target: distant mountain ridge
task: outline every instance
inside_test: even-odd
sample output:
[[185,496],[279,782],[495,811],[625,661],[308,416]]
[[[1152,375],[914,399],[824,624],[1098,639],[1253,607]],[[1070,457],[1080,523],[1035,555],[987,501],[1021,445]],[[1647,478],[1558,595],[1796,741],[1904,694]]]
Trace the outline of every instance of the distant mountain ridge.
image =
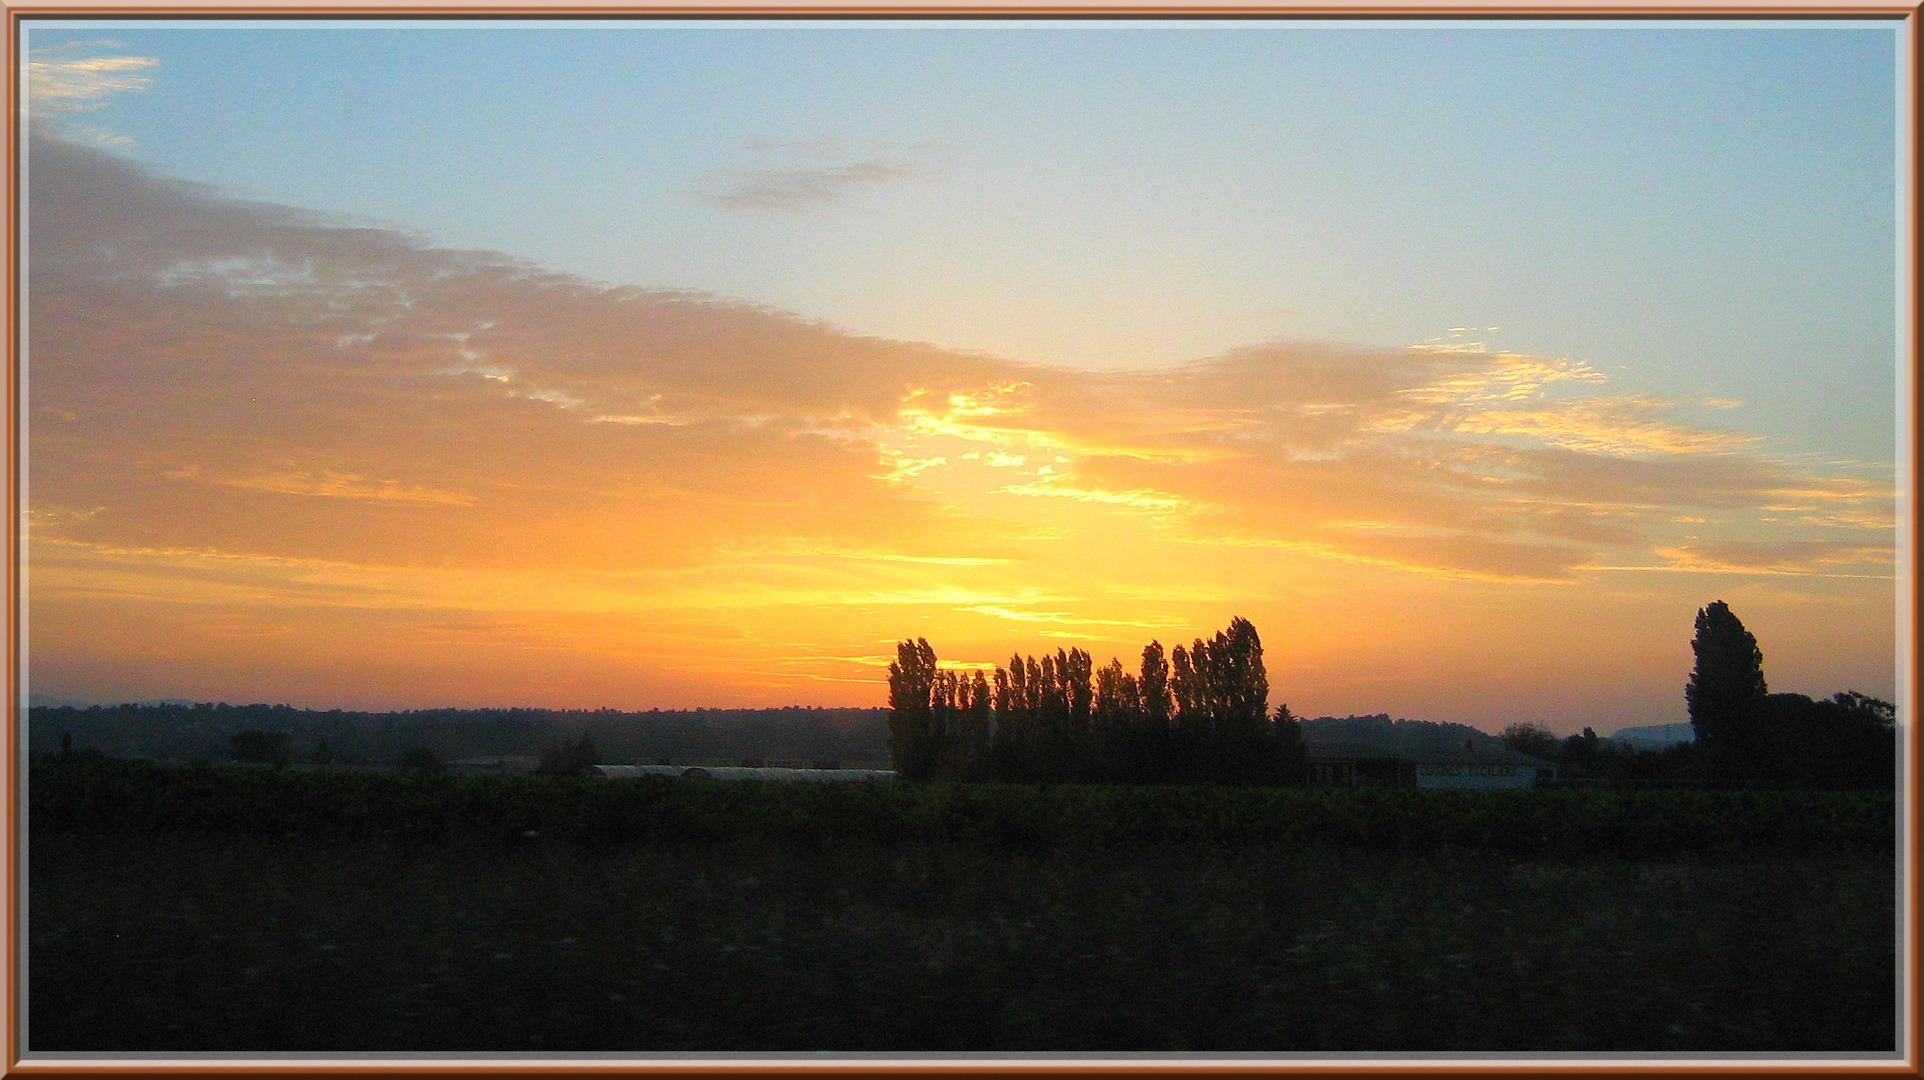
[[[1322,717],[1298,721],[1306,743],[1357,743],[1381,749],[1414,752],[1461,750],[1466,742],[1478,749],[1502,745],[1501,737],[1458,723],[1400,719],[1392,720],[1387,713],[1360,716]],[[1606,738],[1640,749],[1659,750],[1673,744],[1695,742],[1695,730],[1690,722],[1622,727]]]
[[[58,697],[37,691],[32,691],[26,695],[22,708],[61,708],[84,709],[101,706],[102,702]],[[148,706],[189,706],[195,704],[191,699],[162,698],[158,699],[124,703],[129,705]]]
[[1695,729],[1691,722],[1669,724],[1632,726],[1619,729],[1608,738],[1643,748],[1661,748],[1678,743],[1695,742]]

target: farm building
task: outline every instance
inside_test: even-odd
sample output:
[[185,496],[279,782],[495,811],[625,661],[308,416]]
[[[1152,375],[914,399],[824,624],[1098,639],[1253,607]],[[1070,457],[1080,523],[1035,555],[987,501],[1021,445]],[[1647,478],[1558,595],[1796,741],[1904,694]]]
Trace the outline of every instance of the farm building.
[[655,765],[595,765],[590,767],[594,774],[607,778],[654,776],[677,778],[727,780],[755,780],[771,782],[821,782],[892,781],[897,776],[893,770],[859,769],[827,769],[768,767],[718,767]]
[[457,772],[470,773],[527,773],[533,771],[540,759],[530,756],[508,755],[490,755],[447,761],[447,768]]
[[1553,763],[1500,746],[1465,744],[1460,747],[1413,750],[1392,749],[1351,742],[1305,742],[1312,786],[1395,786],[1434,789],[1489,789],[1533,787],[1555,783],[1558,769]]
[[1397,786],[1404,761],[1394,751],[1356,742],[1305,742],[1309,768],[1309,783],[1313,786]]

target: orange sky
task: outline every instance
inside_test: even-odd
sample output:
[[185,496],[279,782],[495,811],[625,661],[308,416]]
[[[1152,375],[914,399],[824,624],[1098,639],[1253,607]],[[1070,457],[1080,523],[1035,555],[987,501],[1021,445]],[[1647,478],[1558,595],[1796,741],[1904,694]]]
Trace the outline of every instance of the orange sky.
[[1375,712],[1496,727],[1530,719],[1560,730],[1680,721],[1694,611],[1725,599],[1760,639],[1772,690],[1896,694],[1893,466],[1794,457],[1735,427],[1729,400],[1659,400],[1620,392],[1583,360],[1495,353],[1474,344],[1385,349],[1271,341],[1167,370],[1087,372],[854,335],[796,315],[704,295],[607,287],[501,257],[437,250],[391,230],[337,224],[156,179],[125,159],[43,138],[33,148],[27,365],[29,689],[57,698],[271,701],[323,707],[881,705],[894,641],[924,635],[945,660],[981,663],[1070,644],[1130,662],[1151,637],[1174,645],[1247,616],[1262,633],[1274,696],[1301,715]]

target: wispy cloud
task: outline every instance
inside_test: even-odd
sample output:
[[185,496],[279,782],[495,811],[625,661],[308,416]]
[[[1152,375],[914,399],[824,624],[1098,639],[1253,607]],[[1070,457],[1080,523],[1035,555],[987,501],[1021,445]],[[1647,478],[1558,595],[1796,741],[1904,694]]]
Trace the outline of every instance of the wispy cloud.
[[1155,629],[1169,629],[1168,624],[1138,621],[1079,617],[1072,612],[1023,610],[1000,605],[985,604],[969,606],[964,610],[1014,622],[1030,622],[1069,626],[1125,626]]
[[88,55],[109,43],[86,42],[32,52],[27,63],[29,107],[36,112],[59,113],[101,107],[118,94],[147,89],[151,84],[151,78],[142,73],[158,64],[155,58],[120,55]]
[[80,124],[64,118],[78,112],[103,108],[120,95],[149,88],[153,80],[145,72],[159,64],[156,58],[122,55],[103,55],[99,50],[115,47],[113,42],[77,42],[53,48],[33,50],[26,61],[28,117],[64,138],[101,149],[124,152],[135,148],[131,137],[101,126]]
[[861,191],[898,181],[929,176],[928,163],[916,154],[887,153],[856,156],[832,139],[812,142],[758,143],[747,146],[757,160],[743,165],[716,169],[697,179],[688,194],[722,210],[740,213],[768,213],[797,215],[839,203]]
[[1836,540],[1785,540],[1767,541],[1718,540],[1694,543],[1677,547],[1658,547],[1655,552],[1677,568],[1741,573],[1760,572],[1799,574],[1832,572],[1837,568],[1851,566],[1881,568],[1888,574],[1893,569],[1894,549],[1888,545],[1874,545]]
[[1734,431],[1695,428],[1668,421],[1662,416],[1676,408],[1674,403],[1637,396],[1614,396],[1556,403],[1553,407],[1481,409],[1437,419],[1438,428],[1469,435],[1519,436],[1542,443],[1580,451],[1619,455],[1644,453],[1677,454],[1733,450],[1761,443],[1763,437]]
[[1082,502],[1129,506],[1149,510],[1167,510],[1182,506],[1181,500],[1163,493],[1146,490],[1114,491],[1070,486],[1047,479],[1043,479],[1019,485],[1010,485],[995,489],[997,494],[1067,498]]
[[[465,506],[473,504],[473,498],[463,492],[440,490],[407,484],[391,479],[375,479],[328,470],[318,472],[263,474],[244,477],[221,478],[211,481],[234,487],[269,492],[328,498],[342,498],[388,502],[432,503]],[[183,474],[165,474],[188,479],[200,479],[193,471]]]

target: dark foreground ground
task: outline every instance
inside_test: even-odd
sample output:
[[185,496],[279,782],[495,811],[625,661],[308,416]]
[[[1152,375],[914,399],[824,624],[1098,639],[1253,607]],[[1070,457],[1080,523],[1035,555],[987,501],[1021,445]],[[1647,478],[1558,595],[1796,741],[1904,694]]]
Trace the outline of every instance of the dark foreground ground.
[[590,848],[543,838],[516,845],[83,829],[35,831],[30,844],[27,1048],[31,1051],[1368,1051],[1890,1051],[1895,1045],[1896,876],[1889,852],[1533,859],[1464,851],[1419,853],[1271,844],[1205,851],[1162,845],[1024,852],[933,842],[835,844],[811,852],[768,843]]

